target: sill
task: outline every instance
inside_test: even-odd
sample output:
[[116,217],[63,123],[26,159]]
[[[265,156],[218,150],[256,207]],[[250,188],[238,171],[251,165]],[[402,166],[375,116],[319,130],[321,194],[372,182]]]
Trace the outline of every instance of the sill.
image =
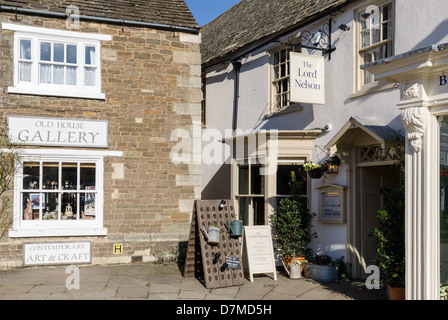
[[75,89],[71,90],[63,90],[43,88],[16,87],[8,87],[8,93],[21,94],[32,95],[61,97],[76,98],[94,99],[105,100],[105,93],[94,92],[86,90]]
[[286,114],[303,110],[303,108],[302,104],[296,103],[282,108],[277,111],[274,111],[269,114],[265,115],[265,118],[269,118]]
[[353,94],[349,95],[349,99],[354,99],[363,96],[378,92],[392,89],[396,88],[396,84],[394,83],[387,82],[383,81],[376,81],[372,83],[364,86]]
[[20,238],[43,237],[48,237],[81,236],[107,236],[107,228],[90,227],[92,228],[85,227],[81,228],[41,228],[35,227],[37,228],[23,228],[13,229],[9,230],[9,238]]

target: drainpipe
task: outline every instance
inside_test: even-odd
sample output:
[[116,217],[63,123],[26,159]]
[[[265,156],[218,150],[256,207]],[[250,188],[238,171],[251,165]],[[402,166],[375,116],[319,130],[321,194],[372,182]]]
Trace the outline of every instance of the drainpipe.
[[[158,29],[162,29],[175,31],[182,32],[199,34],[200,28],[193,28],[177,26],[155,23],[135,21],[112,18],[107,18],[90,16],[82,15],[75,15],[81,20],[100,22],[113,24],[133,26],[142,27],[148,27]],[[0,12],[7,12],[19,14],[26,14],[60,18],[66,19],[69,15],[65,13],[49,11],[31,9],[14,7],[6,6],[0,6]]]
[[232,127],[234,133],[238,125],[237,124],[238,105],[239,93],[239,78],[240,74],[241,62],[239,61],[232,61],[232,64],[235,71],[234,100],[233,118]]

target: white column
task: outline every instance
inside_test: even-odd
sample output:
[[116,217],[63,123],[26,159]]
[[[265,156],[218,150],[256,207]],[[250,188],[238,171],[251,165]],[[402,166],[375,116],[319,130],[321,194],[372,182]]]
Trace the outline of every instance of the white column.
[[402,121],[406,129],[406,204],[405,215],[406,233],[405,237],[406,253],[406,300],[428,300],[439,299],[439,255],[438,251],[439,245],[439,220],[438,216],[439,188],[439,162],[438,127],[437,118],[429,114],[427,106],[419,106],[415,106],[402,108]]

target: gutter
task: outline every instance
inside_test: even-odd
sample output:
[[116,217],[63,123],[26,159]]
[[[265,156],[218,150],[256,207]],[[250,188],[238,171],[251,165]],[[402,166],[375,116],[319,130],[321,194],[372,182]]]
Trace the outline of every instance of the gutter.
[[232,64],[235,71],[235,78],[234,99],[234,103],[233,118],[232,125],[233,131],[235,131],[237,127],[238,110],[239,90],[239,84],[240,70],[242,63],[238,61],[232,61]]
[[[151,28],[190,33],[198,34],[200,32],[200,28],[194,28],[177,26],[164,24],[145,22],[136,21],[119,19],[113,18],[107,18],[90,16],[84,15],[71,15],[77,17],[81,20],[100,22],[113,24],[122,25],[141,27],[147,27]],[[51,17],[60,18],[66,19],[69,15],[65,13],[50,11],[39,10],[22,8],[6,6],[0,5],[0,12],[5,12],[25,14],[43,16]]]

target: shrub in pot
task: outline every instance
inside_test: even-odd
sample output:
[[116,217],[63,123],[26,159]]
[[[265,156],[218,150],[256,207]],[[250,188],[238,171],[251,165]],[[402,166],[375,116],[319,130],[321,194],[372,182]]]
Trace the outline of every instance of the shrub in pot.
[[384,197],[384,210],[378,211],[378,217],[379,225],[371,230],[370,235],[374,237],[377,243],[378,247],[374,262],[380,268],[380,281],[383,286],[387,286],[389,291],[397,291],[402,293],[400,299],[404,299],[405,269],[405,225],[404,221],[405,217],[405,179],[404,160],[400,151],[400,156],[395,166],[399,177],[397,186],[381,190]]
[[289,263],[295,259],[303,260],[310,256],[312,252],[308,245],[314,237],[318,237],[311,231],[313,214],[309,212],[307,199],[304,195],[302,185],[303,181],[297,181],[295,173],[291,171],[291,177],[289,183],[291,196],[283,199],[279,201],[275,214],[271,216],[272,233],[274,240],[274,246],[282,255],[287,269]]

